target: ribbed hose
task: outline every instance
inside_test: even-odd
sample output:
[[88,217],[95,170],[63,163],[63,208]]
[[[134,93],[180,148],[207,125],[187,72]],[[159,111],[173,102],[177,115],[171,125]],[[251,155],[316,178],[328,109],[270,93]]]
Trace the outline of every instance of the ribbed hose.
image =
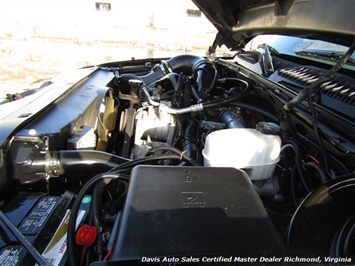
[[167,61],[162,63],[159,67],[155,68],[148,74],[144,76],[140,76],[140,79],[144,81],[148,85],[162,78],[166,75],[173,72],[178,73],[183,73],[186,75],[193,75],[196,81],[197,85],[197,90],[199,93],[205,88],[213,88],[215,84],[217,75],[217,70],[212,62],[204,58],[192,55],[180,55],[170,59]]

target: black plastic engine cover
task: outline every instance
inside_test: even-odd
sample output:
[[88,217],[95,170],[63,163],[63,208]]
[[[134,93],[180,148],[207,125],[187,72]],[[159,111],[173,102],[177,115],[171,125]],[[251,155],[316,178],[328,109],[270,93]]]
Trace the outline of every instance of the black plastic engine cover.
[[244,171],[231,168],[185,167],[150,166],[139,166],[133,169],[125,206],[121,218],[118,234],[114,242],[110,260],[141,260],[142,256],[149,257],[178,256],[195,255],[248,254],[283,249],[283,245],[247,175]]

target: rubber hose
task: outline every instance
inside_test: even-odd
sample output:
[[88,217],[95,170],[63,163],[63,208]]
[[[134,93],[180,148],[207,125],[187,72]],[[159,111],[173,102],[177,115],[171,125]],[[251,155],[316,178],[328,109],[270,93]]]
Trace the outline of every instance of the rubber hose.
[[102,237],[104,225],[104,222],[102,218],[103,214],[102,213],[102,197],[104,189],[107,184],[105,180],[101,180],[95,185],[92,198],[93,198],[92,202],[93,206],[92,210],[93,212],[93,224],[98,232],[98,236],[95,243],[96,247],[96,252],[99,257],[100,261],[103,253],[103,241]]
[[102,172],[107,171],[121,164],[129,161],[128,159],[118,156],[104,152],[91,150],[62,150],[53,152],[53,157],[57,157],[58,163],[59,174],[69,173],[86,172],[86,173],[97,172],[98,168]]
[[280,122],[278,118],[274,115],[264,110],[249,104],[238,102],[229,103],[229,105],[231,105],[235,107],[239,107],[245,109],[249,111],[256,112],[268,118],[273,122],[278,123]]
[[325,172],[320,165],[314,162],[309,162],[305,163],[306,168],[307,167],[310,167],[317,171],[321,179],[322,183],[324,183],[329,180],[328,179],[327,176]]
[[[190,55],[181,55],[174,57],[165,62],[163,62],[160,66],[155,68],[148,74],[140,77],[147,85],[151,84],[157,80],[161,79],[163,77],[167,74],[172,72],[179,73],[183,72],[186,75],[190,75],[194,74],[197,82],[198,91],[205,87],[213,87],[217,71],[214,66],[212,62],[204,58],[198,56]],[[213,77],[212,79],[209,77]]]
[[185,128],[184,139],[184,141],[183,146],[185,151],[186,149],[186,155],[191,158],[198,162],[200,161],[200,152],[198,147],[196,138],[197,124],[193,119],[189,118],[187,121],[187,124]]
[[120,175],[118,174],[101,174],[96,176],[91,179],[83,186],[75,200],[72,208],[68,226],[67,237],[68,258],[68,262],[69,266],[73,266],[77,265],[75,250],[75,231],[76,219],[81,203],[82,200],[86,194],[92,187],[94,185],[99,181],[105,179],[116,179],[120,177]]

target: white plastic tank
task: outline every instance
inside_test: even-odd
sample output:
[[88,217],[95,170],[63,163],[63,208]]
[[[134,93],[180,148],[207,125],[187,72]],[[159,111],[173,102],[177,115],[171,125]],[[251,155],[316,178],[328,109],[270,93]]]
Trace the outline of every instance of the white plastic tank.
[[272,176],[279,158],[281,145],[281,138],[277,135],[260,133],[257,129],[238,128],[234,128],[232,129],[225,129],[212,132],[207,136],[205,146],[202,152],[204,159],[204,166],[225,167],[232,167],[246,170],[252,180],[265,180]]

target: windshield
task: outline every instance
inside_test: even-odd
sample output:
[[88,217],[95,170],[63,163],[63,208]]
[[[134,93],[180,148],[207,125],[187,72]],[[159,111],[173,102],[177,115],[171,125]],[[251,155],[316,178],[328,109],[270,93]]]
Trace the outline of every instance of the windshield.
[[[314,40],[303,38],[287,36],[277,35],[261,35],[252,39],[246,46],[246,50],[256,50],[260,44],[266,43],[277,51],[278,53],[301,57],[306,57],[311,60],[317,61],[321,61],[328,64],[334,64],[339,58],[343,54],[349,49],[348,47],[336,44],[318,40]],[[351,60],[350,59],[347,68],[355,69]],[[355,53],[350,57],[355,60]]]

